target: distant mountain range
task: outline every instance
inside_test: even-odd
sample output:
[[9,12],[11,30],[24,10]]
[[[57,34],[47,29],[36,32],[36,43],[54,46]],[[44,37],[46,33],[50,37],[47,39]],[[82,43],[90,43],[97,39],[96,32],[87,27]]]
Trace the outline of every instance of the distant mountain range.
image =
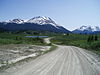
[[81,27],[76,29],[71,32],[76,33],[77,33],[80,34],[78,33],[85,34],[93,34],[100,33],[100,27],[98,26],[81,26]]
[[42,16],[38,16],[36,17],[35,17],[26,21],[21,19],[15,19],[7,21],[1,22],[0,23],[0,29],[8,31],[23,31],[27,30],[42,31],[56,32],[59,33],[70,33],[70,31],[59,25],[54,22],[51,18]]
[[74,30],[72,32],[68,30],[62,26],[59,25],[54,22],[51,18],[42,16],[39,16],[32,18],[28,20],[16,19],[6,21],[0,22],[0,30],[9,31],[26,31],[30,30],[37,31],[47,31],[51,32],[64,33],[70,33],[85,34],[95,34],[100,33],[100,27],[96,26],[81,26],[81,27]]

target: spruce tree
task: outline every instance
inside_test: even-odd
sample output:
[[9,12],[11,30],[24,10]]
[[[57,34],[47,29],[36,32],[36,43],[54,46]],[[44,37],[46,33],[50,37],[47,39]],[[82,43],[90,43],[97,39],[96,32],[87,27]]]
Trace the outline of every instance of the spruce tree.
[[95,39],[93,40],[97,41],[98,40],[98,36],[96,35],[95,34]]
[[89,36],[87,40],[87,42],[90,42],[91,36]]

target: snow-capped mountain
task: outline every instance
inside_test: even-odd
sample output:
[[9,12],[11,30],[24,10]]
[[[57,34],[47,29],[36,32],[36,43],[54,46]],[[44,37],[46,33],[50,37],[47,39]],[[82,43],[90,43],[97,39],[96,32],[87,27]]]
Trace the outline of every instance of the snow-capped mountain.
[[73,33],[90,33],[99,32],[100,31],[100,27],[98,26],[82,26],[79,28],[74,30]]
[[51,24],[55,26],[58,26],[51,18],[42,16],[39,16],[35,17],[27,21],[27,23],[34,23],[42,25],[45,24]]
[[93,32],[96,31],[100,31],[100,28],[97,26],[82,26],[79,28],[77,29],[83,31],[85,30]]
[[20,18],[11,20],[5,21],[2,22],[9,23],[15,23],[19,24],[24,23],[33,23],[42,25],[46,24],[50,24],[54,26],[58,26],[59,25],[55,23],[51,18],[43,16],[37,16],[35,17],[30,19],[25,21],[26,20],[18,19]]
[[47,17],[42,17],[44,16],[40,17],[42,16],[38,16],[36,17],[35,17],[26,21],[21,19],[16,19],[10,20],[6,22],[6,21],[4,22],[0,22],[0,28],[7,31],[21,31],[28,30],[41,31],[57,32],[60,33],[70,33],[70,31],[59,25],[54,22],[51,18]]
[[18,23],[16,24],[24,23],[24,20],[20,19],[12,19],[14,20],[9,20],[8,23]]

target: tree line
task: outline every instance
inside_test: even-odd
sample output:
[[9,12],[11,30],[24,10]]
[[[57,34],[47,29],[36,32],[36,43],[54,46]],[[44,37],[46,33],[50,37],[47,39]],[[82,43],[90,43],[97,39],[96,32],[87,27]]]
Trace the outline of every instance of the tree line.
[[98,40],[98,36],[96,35],[89,35],[88,39],[87,37],[87,42],[99,41]]

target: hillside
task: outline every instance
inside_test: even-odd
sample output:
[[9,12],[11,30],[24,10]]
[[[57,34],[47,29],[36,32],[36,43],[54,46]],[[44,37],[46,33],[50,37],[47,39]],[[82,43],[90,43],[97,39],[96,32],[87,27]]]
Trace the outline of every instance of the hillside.
[[26,21],[21,19],[15,19],[3,22],[0,22],[0,29],[4,30],[5,31],[26,31],[30,30],[37,31],[46,31],[50,32],[63,33],[70,33],[70,31],[65,28],[64,27],[57,24],[50,18],[49,17],[45,17],[37,16],[39,17],[35,17]]

